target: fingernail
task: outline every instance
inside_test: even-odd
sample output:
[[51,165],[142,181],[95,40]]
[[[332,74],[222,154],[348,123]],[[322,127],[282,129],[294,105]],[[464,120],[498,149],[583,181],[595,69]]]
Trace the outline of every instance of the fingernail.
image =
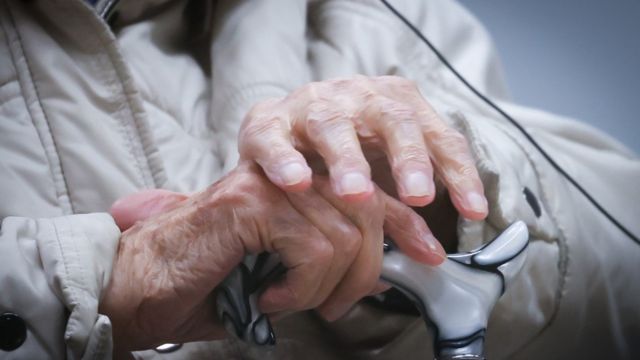
[[446,258],[446,253],[444,249],[437,239],[433,235],[429,234],[424,236],[424,241],[425,241],[430,252],[431,256],[429,263],[433,265],[437,265],[443,262]]
[[479,213],[485,213],[488,211],[488,207],[486,198],[482,195],[476,192],[471,192],[466,194],[466,200],[467,204],[470,208],[472,210]]
[[438,241],[432,234],[428,234],[423,236],[423,240],[426,244],[430,251],[431,250],[433,252],[437,252],[438,250]]
[[306,167],[298,163],[295,162],[286,164],[280,167],[279,172],[280,177],[284,185],[294,185],[299,183],[303,181],[308,174],[308,171]]
[[340,195],[348,195],[364,193],[368,191],[370,187],[370,182],[367,177],[360,173],[354,172],[344,174],[340,180],[339,187],[338,191]]
[[431,180],[427,175],[422,172],[416,171],[407,174],[404,178],[404,187],[405,195],[408,196],[418,197],[429,196],[433,194],[433,184]]

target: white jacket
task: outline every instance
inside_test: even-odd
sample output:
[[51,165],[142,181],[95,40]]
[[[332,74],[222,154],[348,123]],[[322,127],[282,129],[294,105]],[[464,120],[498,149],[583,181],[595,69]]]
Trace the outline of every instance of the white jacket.
[[[375,0],[220,0],[208,10],[197,9],[198,1],[122,1],[113,32],[91,7],[79,0],[0,0],[0,313],[16,313],[27,325],[27,339],[16,351],[0,351],[0,358],[39,359],[43,358],[100,359],[111,357],[110,319],[97,313],[99,299],[110,275],[120,233],[106,210],[120,197],[145,188],[165,188],[188,193],[202,189],[237,164],[237,130],[246,111],[258,100],[282,95],[310,81],[341,76],[395,74],[414,80],[439,113],[466,135],[475,154],[490,204],[490,216],[482,223],[459,222],[460,250],[472,249],[518,218],[527,222],[532,237],[528,262],[516,283],[499,302],[491,317],[487,342],[488,356],[493,359],[640,358],[640,248],[607,221],[541,157],[520,133],[465,89],[412,33]],[[640,234],[640,160],[617,142],[581,123],[509,103],[491,40],[476,20],[452,0],[397,0],[392,2],[437,44],[466,77],[518,119],[547,150],[612,213],[636,234]],[[231,340],[188,345],[167,357],[240,358],[275,357],[407,359],[425,358],[430,345],[422,320],[410,316],[356,308],[343,320],[325,325],[308,313],[294,316],[277,326],[280,346],[270,353],[257,355]],[[542,210],[539,218],[523,195],[526,187]],[[161,356],[151,351],[139,353],[140,357]]]

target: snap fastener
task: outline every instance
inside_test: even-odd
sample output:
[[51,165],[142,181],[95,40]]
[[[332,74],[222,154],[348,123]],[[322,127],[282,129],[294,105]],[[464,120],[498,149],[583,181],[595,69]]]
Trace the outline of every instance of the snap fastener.
[[526,186],[523,190],[523,194],[524,194],[526,200],[532,209],[537,218],[541,218],[540,217],[542,213],[542,210],[538,201],[536,197],[531,190],[527,187]]
[[12,351],[20,347],[25,342],[27,335],[27,329],[24,320],[19,316],[13,313],[5,312],[0,317],[0,350],[7,351]]

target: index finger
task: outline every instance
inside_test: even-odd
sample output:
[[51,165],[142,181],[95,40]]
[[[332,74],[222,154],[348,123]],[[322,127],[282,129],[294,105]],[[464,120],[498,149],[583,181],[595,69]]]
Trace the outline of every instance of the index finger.
[[285,115],[272,109],[279,100],[273,99],[258,104],[250,111],[244,121],[239,134],[238,146],[241,158],[256,161],[273,184],[285,191],[303,191],[310,186],[312,172],[302,154],[296,150],[292,143]]

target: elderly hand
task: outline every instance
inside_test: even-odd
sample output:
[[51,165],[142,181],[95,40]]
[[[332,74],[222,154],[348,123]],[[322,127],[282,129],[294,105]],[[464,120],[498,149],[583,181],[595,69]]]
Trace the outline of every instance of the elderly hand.
[[421,95],[417,87],[411,82],[400,77],[388,76],[371,78],[359,76],[354,78],[309,83],[285,98],[267,100],[255,106],[246,117],[239,136],[239,149],[242,158],[256,161],[264,170],[271,181],[285,191],[299,191],[307,188],[311,182],[311,170],[302,154],[317,153],[322,157],[329,171],[333,191],[343,199],[356,201],[370,196],[374,190],[369,162],[374,161],[378,153],[386,156],[390,164],[398,195],[404,203],[413,206],[425,206],[435,198],[434,170],[449,191],[453,205],[466,218],[478,220],[487,216],[487,203],[482,186],[465,138],[459,133],[445,124]]
[[393,237],[400,248],[416,260],[436,265],[444,260],[444,251],[431,234],[422,218],[405,205],[374,188],[371,197],[356,203],[346,203],[333,194],[326,178],[314,177],[313,186],[302,192],[284,193],[268,181],[257,165],[247,161],[211,187],[190,197],[160,190],[138,194],[119,201],[112,207],[112,214],[121,228],[131,227],[122,234],[110,282],[100,305],[100,312],[110,317],[113,324],[114,342],[119,351],[148,348],[166,342],[183,342],[223,337],[224,333],[217,320],[211,294],[216,287],[247,253],[277,252],[288,270],[283,279],[267,288],[260,298],[261,311],[269,313],[317,308],[327,319],[335,319],[347,311],[349,307],[376,287],[381,270],[383,230]]

